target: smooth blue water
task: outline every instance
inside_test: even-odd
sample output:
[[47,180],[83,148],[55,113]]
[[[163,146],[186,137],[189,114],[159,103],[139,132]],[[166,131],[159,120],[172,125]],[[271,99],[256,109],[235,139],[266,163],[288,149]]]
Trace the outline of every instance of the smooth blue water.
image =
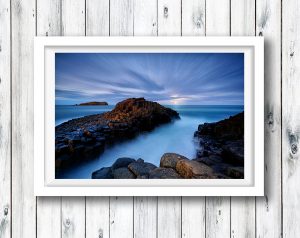
[[[196,145],[193,136],[199,125],[205,122],[212,122],[227,118],[231,115],[234,115],[244,110],[242,106],[206,106],[184,105],[173,105],[171,106],[167,106],[177,111],[180,115],[181,119],[159,127],[150,132],[144,133],[132,140],[120,143],[108,149],[97,159],[65,172],[61,178],[76,179],[90,178],[93,171],[106,166],[111,166],[114,161],[120,157],[129,157],[137,159],[141,158],[148,162],[152,163],[158,166],[160,161],[161,156],[165,153],[170,152],[178,153],[192,159],[195,157],[196,149]],[[56,125],[68,120],[88,115],[100,113],[111,110],[114,106],[56,106]]]

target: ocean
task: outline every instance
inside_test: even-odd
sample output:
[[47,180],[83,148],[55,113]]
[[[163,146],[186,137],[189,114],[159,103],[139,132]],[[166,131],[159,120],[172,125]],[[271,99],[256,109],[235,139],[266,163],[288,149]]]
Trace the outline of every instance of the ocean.
[[[199,125],[208,122],[215,122],[236,114],[244,110],[244,106],[236,105],[221,106],[197,105],[164,105],[175,110],[179,113],[181,119],[168,124],[157,127],[153,131],[143,133],[131,140],[117,144],[107,149],[100,155],[98,159],[93,160],[64,172],[60,178],[63,179],[89,179],[94,171],[104,167],[111,166],[116,159],[122,157],[128,157],[136,159],[141,158],[148,162],[152,163],[159,166],[161,156],[165,153],[170,152],[177,153],[185,156],[190,159],[194,158],[196,154],[196,144],[193,136]],[[68,120],[94,114],[97,114],[112,110],[115,106],[64,106],[60,105],[55,107],[55,124],[58,125]]]

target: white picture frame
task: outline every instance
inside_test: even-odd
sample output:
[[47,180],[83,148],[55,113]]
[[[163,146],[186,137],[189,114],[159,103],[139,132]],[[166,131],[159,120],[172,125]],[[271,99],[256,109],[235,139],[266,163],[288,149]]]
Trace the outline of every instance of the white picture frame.
[[[263,37],[36,37],[34,41],[34,192],[35,196],[264,196],[264,44]],[[109,180],[75,179],[70,180],[62,179],[55,179],[54,173],[55,167],[54,141],[55,133],[54,117],[55,113],[54,101],[55,97],[55,52],[142,52],[244,52],[245,67],[244,81],[245,137],[245,179],[173,179]]]

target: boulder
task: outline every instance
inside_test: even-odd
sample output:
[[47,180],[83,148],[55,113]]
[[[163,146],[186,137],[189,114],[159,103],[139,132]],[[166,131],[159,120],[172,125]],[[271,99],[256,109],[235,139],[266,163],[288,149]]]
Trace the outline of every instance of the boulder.
[[176,169],[176,165],[178,161],[183,160],[188,160],[187,158],[181,155],[174,153],[165,153],[161,158],[160,163],[160,167],[169,168],[171,168]]
[[122,167],[114,170],[113,171],[113,175],[114,179],[135,179],[136,177],[128,168]]
[[152,170],[156,168],[156,166],[150,163],[138,160],[139,161],[131,163],[128,165],[128,169],[134,174],[139,177],[140,176],[145,176],[143,175],[149,176],[149,174]]
[[229,141],[231,142],[227,142],[222,148],[223,149],[222,156],[224,159],[226,161],[235,165],[244,165],[244,146],[243,141]]
[[111,167],[106,167],[102,168],[98,170],[93,172],[92,175],[92,179],[112,179],[114,178],[112,172]]
[[112,170],[115,170],[119,168],[126,167],[131,163],[136,161],[135,160],[131,158],[124,157],[122,158],[118,158],[114,163],[112,166]]
[[181,177],[174,169],[170,168],[156,168],[150,172],[149,177],[151,179],[180,179]]
[[202,163],[196,161],[186,160],[179,160],[176,166],[176,171],[184,178],[205,178],[203,179],[210,178],[215,178],[214,172],[213,172],[212,168]]

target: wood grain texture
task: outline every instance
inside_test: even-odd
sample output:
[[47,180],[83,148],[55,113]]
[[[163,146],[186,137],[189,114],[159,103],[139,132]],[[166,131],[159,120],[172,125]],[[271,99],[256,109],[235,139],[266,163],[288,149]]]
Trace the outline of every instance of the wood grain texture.
[[[62,214],[61,225],[62,237],[73,237],[80,238],[85,237],[85,218],[86,220],[85,211],[85,197],[62,197]],[[62,34],[68,36],[84,36],[86,31],[85,25],[85,0],[62,0]]]
[[109,0],[86,0],[86,35],[89,36],[108,36],[109,34]]
[[[181,206],[182,214],[182,238],[190,238],[205,237],[206,229],[206,207],[205,203],[206,201],[205,197],[182,197],[182,202]],[[201,0],[182,0],[182,36],[205,36],[205,1]]]
[[[251,197],[231,197],[231,238],[241,237],[245,237],[249,238],[251,237],[255,237],[255,198]],[[255,1],[249,0],[231,0],[231,36],[255,36]]]
[[86,237],[91,237],[104,238],[109,237],[109,197],[87,197],[86,200]]
[[0,109],[1,107],[0,114],[0,237],[7,238],[11,236],[11,193],[10,189],[11,185],[11,113],[11,88],[10,61],[11,53],[10,51],[11,47],[10,34],[10,5],[9,1],[0,0],[0,20],[1,24],[0,31]]
[[111,197],[110,200],[110,238],[132,238],[133,236],[133,199],[132,197]]
[[[157,238],[157,207],[158,197],[135,197],[133,201],[134,203],[134,237],[137,238],[143,237],[144,238]],[[134,36],[157,36],[158,32],[157,31],[158,27],[157,20],[157,0],[134,0]]]
[[62,224],[61,231],[61,237],[64,238],[84,238],[85,236],[85,198],[83,197],[72,197],[64,198],[63,196],[62,201],[62,205],[61,220]]
[[12,27],[12,36],[11,40],[12,44],[11,54],[12,96],[12,188],[12,237],[30,237],[34,238],[36,235],[36,199],[33,193],[33,114],[33,38],[36,34],[35,29],[35,20],[36,16],[35,1],[31,0],[26,1],[14,0],[11,1]]
[[182,0],[182,35],[185,36],[204,36],[205,34],[205,24],[206,26],[205,17],[205,0]]
[[181,197],[159,197],[158,200],[158,209],[157,230],[157,237],[160,238],[181,238]]
[[110,35],[113,36],[132,36],[134,27],[133,26],[133,0],[110,0]]
[[146,238],[156,238],[157,236],[157,206],[158,198],[156,197],[135,197],[134,200],[134,237],[137,238],[141,237]]
[[[47,237],[47,236],[55,238],[61,237],[61,197],[37,197],[37,218],[36,222],[37,236],[38,238]],[[57,36],[61,35],[61,4],[59,0],[38,0],[36,4],[37,8],[37,19],[36,17],[37,35],[40,36]]]
[[300,17],[300,2],[293,0],[283,1],[282,16],[282,32],[284,37],[282,39],[282,103],[282,121],[283,119],[282,128],[282,183],[283,223],[283,237],[298,237],[300,233],[300,216],[298,212],[300,205],[299,196],[300,198],[299,182],[300,176],[299,157],[300,120],[300,102],[298,97],[300,90],[300,48],[299,44],[300,34],[300,25],[299,21]]
[[[212,238],[213,237],[230,237],[230,232],[231,228],[230,223],[230,197],[208,197],[206,200],[206,237]],[[230,0],[211,0],[206,2],[206,35],[211,36],[226,36],[230,35]]]
[[257,237],[280,237],[282,228],[281,211],[281,125],[281,0],[274,1],[266,0],[257,0],[256,5],[256,34],[264,36],[265,44],[265,94],[265,171],[265,196],[256,199],[256,229]]
[[157,34],[157,0],[135,0],[134,3],[134,35],[137,36],[156,36]]
[[206,213],[205,201],[205,197],[182,197],[182,238],[190,238],[205,237],[206,229],[205,225],[206,219],[205,213]]
[[177,36],[181,35],[181,0],[158,0],[158,35],[161,36]]

